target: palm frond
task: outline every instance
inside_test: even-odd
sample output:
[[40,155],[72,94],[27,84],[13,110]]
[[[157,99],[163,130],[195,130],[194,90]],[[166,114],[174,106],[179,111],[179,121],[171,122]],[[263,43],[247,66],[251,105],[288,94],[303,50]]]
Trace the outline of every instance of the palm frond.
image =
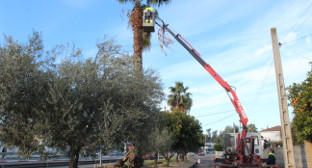
[[147,0],[147,4],[150,5],[155,5],[160,6],[165,4],[169,4],[168,3],[172,1],[170,0]]

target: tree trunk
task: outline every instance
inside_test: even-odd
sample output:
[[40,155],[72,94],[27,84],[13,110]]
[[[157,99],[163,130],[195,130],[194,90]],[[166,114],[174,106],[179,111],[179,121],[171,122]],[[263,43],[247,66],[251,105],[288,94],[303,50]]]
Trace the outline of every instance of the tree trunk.
[[155,155],[154,164],[154,168],[157,168],[159,166],[157,165],[158,159],[158,153],[156,151]]
[[166,163],[167,167],[169,167],[170,159],[171,158],[166,158]]
[[74,146],[72,147],[70,147],[70,161],[69,168],[78,168],[79,153],[81,149],[80,147]]
[[184,161],[185,153],[183,151],[180,155],[180,160],[183,161]]
[[312,167],[312,142],[306,141],[305,139],[304,143],[306,158],[308,167]]
[[131,14],[131,23],[133,31],[134,36],[133,37],[134,41],[133,45],[134,53],[133,59],[134,63],[134,70],[138,72],[142,71],[142,57],[143,45],[142,46],[143,39],[142,26],[143,22],[142,20],[143,15],[141,9],[140,1],[138,0],[136,0],[136,3],[133,11]]
[[169,167],[170,161],[170,160],[174,155],[174,153],[169,154],[167,153],[161,153],[161,155],[165,158],[167,167]]
[[176,161],[177,162],[179,162],[179,152],[177,152]]

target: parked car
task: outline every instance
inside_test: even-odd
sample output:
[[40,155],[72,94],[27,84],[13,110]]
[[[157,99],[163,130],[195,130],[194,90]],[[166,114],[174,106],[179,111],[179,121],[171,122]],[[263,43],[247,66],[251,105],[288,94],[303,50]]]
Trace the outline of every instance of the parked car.
[[145,155],[141,158],[146,159],[151,159],[155,157],[153,154],[148,154],[146,155]]
[[198,156],[204,156],[206,154],[202,153],[198,153]]

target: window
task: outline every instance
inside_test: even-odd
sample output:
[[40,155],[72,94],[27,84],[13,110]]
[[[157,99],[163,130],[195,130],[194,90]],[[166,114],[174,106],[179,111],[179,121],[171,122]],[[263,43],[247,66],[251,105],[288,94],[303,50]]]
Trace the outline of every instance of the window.
[[235,138],[236,137],[232,136],[230,138],[230,144],[231,146],[235,146]]
[[255,146],[259,146],[259,140],[257,136],[252,136],[252,137],[254,140],[254,144]]

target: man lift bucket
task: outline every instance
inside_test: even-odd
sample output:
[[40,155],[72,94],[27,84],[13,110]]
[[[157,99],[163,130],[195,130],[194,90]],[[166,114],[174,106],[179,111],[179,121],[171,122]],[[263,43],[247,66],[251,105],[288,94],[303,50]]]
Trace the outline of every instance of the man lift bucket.
[[149,6],[148,6],[144,9],[143,14],[143,31],[146,32],[154,32],[155,30],[154,25],[155,27],[155,19],[157,15],[157,11],[153,8]]

